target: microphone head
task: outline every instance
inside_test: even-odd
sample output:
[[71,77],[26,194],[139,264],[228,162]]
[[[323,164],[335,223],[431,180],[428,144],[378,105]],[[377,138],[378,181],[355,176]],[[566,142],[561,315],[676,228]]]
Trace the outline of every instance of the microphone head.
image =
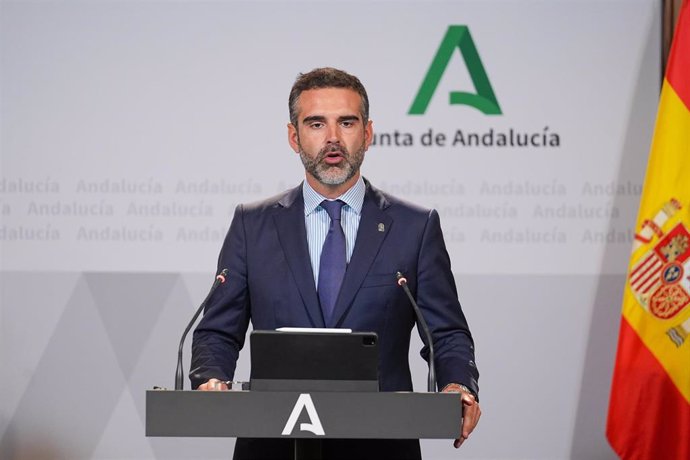
[[226,278],[228,274],[228,270],[229,269],[225,268],[217,275],[216,279],[220,281],[221,285],[222,284],[226,281]]
[[403,286],[403,284],[407,284],[407,280],[401,272],[397,272],[396,275],[397,280],[397,284],[400,286]]

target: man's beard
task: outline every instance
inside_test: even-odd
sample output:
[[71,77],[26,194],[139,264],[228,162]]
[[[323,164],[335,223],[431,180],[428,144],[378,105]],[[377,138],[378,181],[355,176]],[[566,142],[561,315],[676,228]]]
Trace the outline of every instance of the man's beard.
[[[298,140],[299,151],[300,157],[306,171],[317,179],[321,183],[325,185],[341,185],[353,177],[359,170],[363,161],[365,149],[364,144],[355,152],[350,154],[344,145],[337,143],[329,144],[320,150],[316,157],[312,158],[305,153],[301,145]],[[342,161],[336,165],[329,165],[324,161],[329,152],[340,152],[342,156]]]

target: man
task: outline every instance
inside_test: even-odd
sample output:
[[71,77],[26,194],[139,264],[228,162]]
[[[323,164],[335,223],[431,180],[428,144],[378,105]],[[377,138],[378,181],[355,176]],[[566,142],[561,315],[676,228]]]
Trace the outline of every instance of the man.
[[[481,414],[477,399],[478,389],[472,337],[460,307],[437,212],[403,202],[380,191],[360,176],[360,167],[373,136],[367,92],[357,78],[337,69],[321,68],[299,76],[289,96],[288,142],[304,163],[306,180],[299,186],[271,199],[237,208],[219,258],[219,267],[229,269],[230,279],[215,292],[194,335],[191,377],[193,386],[201,390],[227,389],[223,380],[231,380],[250,319],[255,329],[269,330],[281,327],[339,327],[379,334],[379,374],[381,391],[411,391],[412,385],[408,361],[409,339],[416,319],[411,304],[396,283],[396,271],[404,273],[433,335],[439,389],[458,393],[464,416],[454,447],[459,447],[473,430]],[[421,458],[417,440],[329,440],[323,444],[323,458]],[[236,445],[235,458],[292,458],[290,440],[239,440]],[[422,354],[426,359],[429,351],[424,347]]]

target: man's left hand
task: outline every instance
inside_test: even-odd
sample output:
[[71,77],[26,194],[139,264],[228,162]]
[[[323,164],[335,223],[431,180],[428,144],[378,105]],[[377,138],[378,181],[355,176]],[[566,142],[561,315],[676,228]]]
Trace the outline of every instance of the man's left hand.
[[477,424],[481,415],[481,410],[479,404],[475,399],[474,395],[466,390],[462,385],[453,383],[443,388],[442,392],[447,393],[459,393],[461,397],[462,411],[463,416],[461,429],[460,430],[460,437],[454,440],[454,447],[458,449],[469,436]]

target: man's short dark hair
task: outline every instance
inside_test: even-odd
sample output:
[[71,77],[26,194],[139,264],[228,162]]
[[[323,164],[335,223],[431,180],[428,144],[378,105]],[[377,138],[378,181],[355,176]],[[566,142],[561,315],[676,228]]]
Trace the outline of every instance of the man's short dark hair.
[[296,128],[298,123],[297,106],[298,100],[302,92],[307,90],[327,88],[345,88],[354,90],[361,96],[361,105],[360,112],[364,124],[368,123],[369,115],[369,102],[366,90],[358,78],[344,71],[333,68],[327,67],[325,68],[318,68],[306,73],[301,73],[297,78],[291,90],[289,97],[289,111],[290,121]]

